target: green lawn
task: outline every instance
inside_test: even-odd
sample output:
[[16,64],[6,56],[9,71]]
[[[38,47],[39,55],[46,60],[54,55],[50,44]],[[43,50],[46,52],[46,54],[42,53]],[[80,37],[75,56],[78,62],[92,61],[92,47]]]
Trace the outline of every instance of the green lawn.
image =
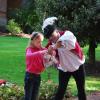
[[[0,79],[5,79],[11,82],[21,85],[23,85],[24,76],[25,70],[25,49],[27,45],[28,41],[28,39],[16,37],[0,37]],[[86,89],[90,91],[96,90],[100,90],[100,79],[96,77],[95,79],[95,77],[91,77],[87,76],[86,81]],[[58,82],[57,70],[52,68],[50,68],[46,70],[42,75],[42,79],[44,80],[48,80],[48,73],[51,73],[51,80],[52,78],[54,82]],[[75,83],[72,78],[70,82],[71,83],[69,83],[72,89],[72,93],[73,91],[75,94],[76,89],[75,88]],[[96,59],[99,60],[100,60],[100,45],[96,50]],[[88,49],[88,46],[84,48],[84,53],[86,54]],[[44,41],[44,46],[46,43],[46,41]]]

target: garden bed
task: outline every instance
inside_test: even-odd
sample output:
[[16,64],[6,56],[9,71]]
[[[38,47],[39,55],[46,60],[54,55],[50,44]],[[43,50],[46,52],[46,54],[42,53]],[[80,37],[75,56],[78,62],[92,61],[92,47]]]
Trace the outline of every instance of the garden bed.
[[[19,86],[8,82],[5,84],[0,85],[0,100],[24,100],[24,90],[23,86]],[[56,92],[57,88],[57,84],[53,83],[53,81],[48,80],[50,81],[45,82],[47,81],[42,81],[41,83],[40,92],[40,96],[39,100],[52,100],[52,99],[54,96]],[[92,92],[87,96],[87,100],[100,100],[100,91],[96,91]],[[71,94],[70,89],[68,89],[68,92],[67,90],[65,96],[64,100],[78,100],[77,97],[73,97]]]
[[[0,100],[23,100],[24,98],[24,87],[22,86],[18,86],[18,85],[7,82],[5,83],[7,84],[4,84],[0,85]],[[40,93],[39,100],[52,100],[53,97],[54,99],[54,96],[57,90],[58,85],[53,82],[54,81],[48,80],[50,81],[42,81],[41,84],[40,89]],[[65,94],[65,98],[70,98],[68,99],[72,98],[76,98],[74,97],[72,97],[72,95],[70,91],[70,88],[68,88]]]

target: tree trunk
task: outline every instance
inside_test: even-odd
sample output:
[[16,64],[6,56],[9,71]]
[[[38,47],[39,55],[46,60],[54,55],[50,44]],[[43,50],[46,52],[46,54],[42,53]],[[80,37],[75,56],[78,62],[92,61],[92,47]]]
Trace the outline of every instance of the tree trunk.
[[89,64],[93,65],[94,67],[95,65],[95,49],[96,45],[95,38],[91,38],[89,42]]

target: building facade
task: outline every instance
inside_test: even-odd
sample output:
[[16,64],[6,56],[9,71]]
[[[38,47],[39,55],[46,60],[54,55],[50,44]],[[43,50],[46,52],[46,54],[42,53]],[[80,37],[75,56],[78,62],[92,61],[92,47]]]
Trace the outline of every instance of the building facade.
[[0,27],[4,27],[8,24],[7,23],[9,16],[8,14],[10,14],[7,12],[12,11],[16,8],[19,8],[23,3],[24,2],[26,1],[24,0],[0,0]]
[[0,26],[5,26],[7,23],[7,0],[0,0]]

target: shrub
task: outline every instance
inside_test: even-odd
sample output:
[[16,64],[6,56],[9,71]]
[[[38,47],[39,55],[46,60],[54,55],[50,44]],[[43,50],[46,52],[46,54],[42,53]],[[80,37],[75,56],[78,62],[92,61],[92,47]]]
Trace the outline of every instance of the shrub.
[[22,31],[18,23],[16,23],[14,19],[12,19],[8,21],[7,30],[12,34],[10,35],[15,35],[22,32]]
[[[22,86],[18,86],[14,84],[8,83],[4,85],[1,85],[0,88],[0,100],[23,100],[24,96],[24,88]],[[57,85],[51,81],[47,81],[46,83],[46,81],[42,81],[41,83],[40,92],[40,98],[39,96],[40,100],[50,100],[53,96],[55,92],[56,88],[57,90]]]
[[36,12],[37,5],[36,5],[34,0],[24,0],[24,3],[22,3],[21,7],[17,8],[13,10],[10,10],[8,13],[8,17],[14,19],[15,19],[15,21],[19,24],[20,24],[21,27],[24,33],[30,34],[35,30],[36,31],[40,31],[35,29],[38,27],[35,27],[39,25],[37,25],[37,21],[39,24],[39,18]]
[[46,83],[46,81],[42,81],[41,83],[40,92],[40,100],[51,100],[54,96],[56,92],[58,85],[57,87],[57,83],[56,85],[52,80],[48,80]]
[[23,89],[23,87],[20,87],[14,84],[8,83],[5,85],[0,86],[0,100],[23,100],[20,98],[22,98],[24,94]]
[[[7,82],[4,86],[4,84],[0,86],[0,100],[23,100],[24,98],[24,90],[23,86],[18,86],[14,84],[8,83]],[[40,92],[39,100],[52,100],[52,97],[53,99],[56,92],[58,85],[53,82],[52,80],[47,80],[49,81],[41,81]],[[65,97],[69,97],[69,95],[70,91],[68,91],[70,90],[66,91]]]

